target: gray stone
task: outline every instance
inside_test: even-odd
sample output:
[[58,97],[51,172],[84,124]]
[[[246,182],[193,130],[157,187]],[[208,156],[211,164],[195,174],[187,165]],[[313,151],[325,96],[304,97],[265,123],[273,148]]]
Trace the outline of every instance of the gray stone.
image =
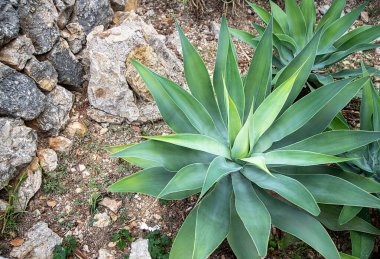
[[0,212],[3,212],[7,210],[9,206],[9,203],[4,200],[0,199]]
[[38,61],[35,57],[32,57],[28,62],[24,68],[24,72],[33,79],[37,84],[41,90],[45,91],[49,91],[53,90],[56,86],[58,82],[58,75],[55,69],[52,64],[48,61],[41,61],[43,62]]
[[94,227],[103,228],[109,226],[111,223],[111,219],[106,212],[102,213],[99,213],[94,216],[94,221],[93,225]]
[[99,249],[98,253],[98,257],[96,258],[101,259],[115,259],[115,257],[111,252],[106,249],[102,249],[104,248],[100,249]]
[[44,172],[49,172],[53,171],[57,168],[58,164],[58,158],[56,153],[54,150],[47,148],[46,149],[42,149],[37,151],[37,153],[40,165],[42,168]]
[[[88,89],[88,96],[90,104],[95,108],[109,114],[127,119],[129,122],[141,120],[141,115],[148,120],[159,117],[158,109],[150,109],[155,114],[141,114],[147,103],[152,102],[152,98],[143,81],[128,59],[133,58],[138,60],[162,75],[168,77],[177,82],[182,83],[182,67],[181,63],[172,51],[165,46],[165,37],[158,34],[154,28],[143,21],[141,17],[132,12],[125,14],[120,25],[103,32],[101,27],[97,27],[94,31],[89,34],[87,38],[87,53],[90,66],[90,75]],[[135,98],[134,93],[139,97],[137,101]]]
[[62,35],[68,43],[71,50],[74,54],[78,53],[82,49],[84,44],[85,44],[86,37],[82,26],[78,23],[70,23],[66,25],[66,29],[61,32]]
[[57,85],[54,89],[46,95],[47,101],[46,108],[36,120],[36,124],[40,130],[54,136],[58,135],[60,131],[67,123],[69,119],[69,113],[72,107],[74,100],[74,95],[69,91],[62,87]]
[[64,29],[64,28],[69,21],[73,12],[74,8],[75,0],[53,0],[58,12],[57,24],[60,29]]
[[18,190],[14,205],[15,209],[15,211],[20,211],[18,212],[25,211],[25,210],[30,200],[36,193],[40,188],[42,183],[42,172],[41,168],[38,163],[38,158],[35,158],[31,164],[26,168],[25,172],[24,172],[26,177],[21,184]]
[[7,185],[10,180],[15,177],[19,170],[28,165],[32,160],[35,155],[37,144],[37,134],[30,128],[25,126],[22,120],[2,117],[0,120],[0,189]]
[[109,114],[103,111],[90,107],[87,111],[87,115],[93,120],[99,123],[105,123],[118,124],[122,124],[125,120],[125,118]]
[[362,11],[360,14],[361,20],[366,23],[370,22],[369,21],[369,17],[368,12]]
[[20,25],[20,23],[18,15],[16,10],[15,10],[10,2],[6,0],[0,0],[0,47],[11,41],[13,39],[17,37],[19,31]]
[[3,47],[0,51],[0,61],[19,71],[23,69],[28,61],[32,56],[35,51],[32,42],[29,38],[24,35],[22,35],[12,41]]
[[82,64],[80,63],[71,51],[69,46],[67,42],[62,38],[60,38],[56,45],[53,48],[47,55],[46,57],[52,64],[56,70],[58,74],[58,83],[74,88],[80,88],[83,81],[84,71]]
[[148,248],[148,239],[138,239],[132,243],[131,246],[131,251],[129,257],[129,259],[151,259],[151,257]]
[[55,24],[58,14],[52,0],[20,0],[20,3],[18,11],[19,13],[21,24],[21,29],[22,33],[26,34],[32,41],[36,51],[36,54],[42,54],[47,52],[52,49],[52,48],[57,41],[59,37],[59,31],[57,25]]
[[327,12],[330,7],[330,5],[324,5],[322,6],[321,6],[318,8],[319,12],[323,15],[327,13]]
[[62,238],[60,237],[49,228],[48,227],[47,223],[41,221],[36,223],[33,227],[29,229],[26,235],[25,241],[22,245],[18,247],[14,247],[10,254],[10,256],[18,258],[39,259],[48,259],[52,258],[52,254],[56,245],[60,245],[62,242]]
[[86,34],[88,34],[94,27],[99,25],[103,25],[107,27],[112,20],[113,11],[108,0],[77,0],[75,5],[74,14],[77,20],[83,27]]
[[20,117],[26,120],[31,120],[37,117],[45,108],[45,96],[38,88],[33,80],[29,77],[1,63],[0,64],[0,115],[9,115],[13,117]]

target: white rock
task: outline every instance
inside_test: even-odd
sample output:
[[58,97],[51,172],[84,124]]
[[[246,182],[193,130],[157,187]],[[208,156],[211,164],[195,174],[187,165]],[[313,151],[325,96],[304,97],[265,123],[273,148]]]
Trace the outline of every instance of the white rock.
[[100,213],[95,215],[94,217],[95,223],[94,221],[93,226],[97,227],[102,228],[109,226],[111,224],[111,220],[107,213],[105,211],[104,213]]
[[326,14],[326,13],[330,7],[329,5],[324,5],[318,8],[319,12],[323,15]]
[[9,203],[1,199],[0,200],[0,212],[2,212],[6,211],[9,205]]
[[36,259],[48,259],[52,258],[52,253],[56,245],[62,244],[62,239],[55,233],[51,230],[45,222],[40,221],[34,225],[31,229],[29,229],[26,235],[25,241],[22,245],[18,247],[14,247],[10,254],[11,257],[21,258]]
[[151,257],[148,248],[148,240],[146,239],[138,239],[132,243],[131,246],[131,252],[129,256],[129,259],[150,259]]
[[369,21],[369,17],[368,12],[362,11],[360,15],[361,19],[363,22],[368,23]]
[[114,259],[115,257],[111,252],[106,249],[103,249],[103,248],[99,250],[98,255],[98,259]]
[[100,203],[100,205],[104,206],[111,210],[112,212],[117,213],[119,209],[120,209],[122,205],[122,201],[119,201],[105,197]]
[[46,149],[38,150],[37,155],[38,153],[39,162],[44,172],[48,172],[53,171],[57,168],[58,162],[58,160],[56,152],[53,150],[48,148]]
[[85,165],[81,164],[79,164],[78,167],[79,171],[81,172],[85,170],[86,169]]

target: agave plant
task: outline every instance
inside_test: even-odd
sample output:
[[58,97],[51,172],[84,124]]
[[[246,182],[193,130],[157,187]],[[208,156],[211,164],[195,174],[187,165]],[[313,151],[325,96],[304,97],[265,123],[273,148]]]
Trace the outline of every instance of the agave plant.
[[[319,21],[316,26],[316,14],[314,0],[301,0],[299,7],[294,0],[285,0],[286,12],[273,2],[270,2],[273,19],[273,39],[276,52],[273,58],[273,62],[277,69],[281,69],[291,62],[294,57],[298,55],[313,37],[316,33],[321,32],[321,37],[314,64],[311,70],[325,70],[311,73],[308,82],[315,87],[332,82],[334,78],[342,78],[350,76],[355,76],[361,73],[360,69],[345,70],[341,72],[329,74],[325,69],[327,67],[337,63],[353,53],[359,51],[367,50],[379,47],[379,44],[370,44],[380,36],[380,25],[370,26],[369,25],[361,26],[347,33],[350,28],[365,7],[367,2],[343,16],[341,16],[346,0],[334,0],[327,12]],[[255,48],[263,34],[264,28],[257,24],[252,24],[260,35],[256,37],[250,33],[234,29],[231,30],[232,34]],[[264,23],[268,24],[271,16],[271,14],[261,7],[255,4],[248,2],[258,16],[262,19]],[[380,75],[380,71],[368,66],[369,71],[374,74]]]
[[380,233],[375,227],[357,217],[342,225],[337,224],[336,208],[340,210],[342,205],[380,208],[380,199],[371,194],[380,190],[380,185],[354,173],[331,170],[322,164],[343,162],[352,160],[338,155],[368,144],[380,138],[380,132],[343,130],[324,131],[334,117],[369,80],[367,76],[355,80],[346,79],[320,88],[294,103],[305,82],[314,63],[320,37],[320,33],[315,34],[308,44],[281,72],[272,91],[272,21],[268,22],[268,26],[259,42],[247,75],[243,81],[239,71],[235,50],[225,18],[222,18],[216,61],[212,82],[202,59],[178,26],[183,52],[185,76],[191,93],[139,63],[132,61],[155,100],[162,116],[175,134],[160,136],[145,136],[146,141],[132,145],[109,147],[113,157],[121,158],[141,167],[141,171],[121,179],[109,187],[110,192],[136,192],[150,195],[161,199],[178,200],[198,194],[198,201],[185,220],[174,241],[169,258],[207,258],[226,238],[237,258],[260,258],[266,256],[271,224],[301,239],[327,258],[340,258],[339,253],[323,225],[336,230],[355,230],[375,235]]

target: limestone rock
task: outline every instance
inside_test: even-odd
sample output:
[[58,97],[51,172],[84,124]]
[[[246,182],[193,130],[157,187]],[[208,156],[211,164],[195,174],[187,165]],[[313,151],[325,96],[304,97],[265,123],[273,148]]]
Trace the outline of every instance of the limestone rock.
[[150,259],[151,257],[148,248],[148,239],[138,239],[131,244],[131,253],[130,251],[129,259]]
[[95,26],[102,25],[107,26],[111,21],[113,13],[111,6],[108,0],[77,0],[75,6],[74,13],[76,17],[78,22],[82,25],[86,34],[88,34]]
[[[151,102],[152,98],[148,92],[139,76],[128,59],[133,58],[138,60],[152,68],[159,73],[181,84],[182,70],[181,62],[177,58],[173,52],[166,47],[165,42],[165,37],[158,34],[156,30],[150,25],[144,22],[141,17],[132,12],[130,13],[124,13],[120,25],[114,27],[104,32],[100,31],[98,27],[91,33],[87,36],[87,49],[90,68],[90,76],[88,88],[88,95],[90,103],[93,107],[106,113],[127,119],[130,122],[135,121],[140,119],[142,109],[138,110],[147,102]],[[139,103],[134,97],[132,90],[144,101]]]
[[54,151],[61,152],[67,152],[71,149],[72,145],[73,144],[71,140],[62,136],[57,136],[59,137],[55,137],[49,138],[49,145]]
[[102,249],[104,248],[100,249],[99,248],[98,255],[98,259],[115,259],[115,257],[111,252],[106,249]]
[[125,7],[125,11],[135,11],[137,9],[138,5],[138,0],[126,0]]
[[109,226],[111,224],[111,220],[107,213],[103,212],[105,213],[99,213],[94,216],[95,223],[94,221],[93,226],[95,227],[103,228]]
[[9,1],[5,0],[0,0],[0,47],[6,44],[12,40],[13,39],[17,37],[19,31],[20,23],[19,18],[17,12],[13,7]]
[[6,211],[9,205],[9,203],[1,199],[0,200],[0,212],[2,212]]
[[65,130],[65,131],[69,136],[73,137],[76,135],[82,137],[84,137],[88,131],[86,125],[80,122],[76,121],[68,124]]
[[33,80],[29,77],[1,63],[0,64],[0,115],[9,115],[15,117],[20,117],[26,120],[31,120],[37,117],[45,108],[45,96],[38,88]]
[[29,76],[34,79],[34,80],[42,91],[51,91],[56,87],[58,80],[58,75],[55,69],[52,64],[48,61],[41,61],[43,62],[38,61],[35,57],[32,57],[28,62],[25,67],[24,72]]
[[12,41],[3,47],[0,51],[0,61],[19,71],[23,69],[28,61],[32,56],[35,51],[34,47],[30,39],[24,35],[22,35]]
[[52,258],[52,254],[54,249],[56,245],[62,244],[62,239],[55,233],[51,230],[45,222],[40,221],[34,225],[31,229],[29,229],[26,235],[26,239],[24,243],[20,247],[16,247],[11,251],[10,256],[18,258],[41,259],[48,259]]
[[125,120],[124,118],[106,113],[106,112],[96,109],[90,107],[87,111],[87,115],[93,120],[99,123],[105,123],[118,124],[122,124]]
[[4,118],[0,118],[0,190],[14,177],[15,177],[18,171],[30,163],[35,155],[37,144],[37,134],[30,128],[25,126],[21,119]]
[[64,29],[64,28],[69,21],[74,9],[75,0],[53,0],[53,1],[58,12],[57,24],[60,29]]
[[58,162],[58,160],[56,152],[54,150],[47,148],[46,149],[42,149],[37,151],[38,159],[39,157],[39,162],[44,172],[49,172],[53,171],[57,168]]
[[100,203],[100,205],[104,206],[111,210],[112,212],[117,213],[119,209],[120,209],[122,205],[122,201],[119,201],[105,197]]
[[82,65],[77,59],[71,51],[67,41],[62,38],[60,38],[58,42],[54,46],[52,50],[48,53],[46,57],[52,64],[56,70],[58,74],[58,83],[69,86],[75,88],[80,88],[83,81],[84,70]]
[[73,54],[77,54],[82,49],[85,42],[86,37],[82,26],[78,23],[70,23],[66,25],[66,29],[61,32],[63,36],[68,43],[71,50]]
[[58,135],[60,131],[67,123],[69,119],[69,113],[72,107],[74,101],[74,97],[72,93],[61,86],[57,85],[54,89],[46,95],[47,101],[46,108],[36,120],[36,124],[40,130],[54,136]]
[[366,23],[370,22],[369,21],[369,17],[368,12],[362,11],[360,14],[361,20]]
[[27,205],[30,200],[36,193],[40,188],[42,183],[42,171],[38,163],[38,158],[35,158],[30,165],[29,165],[24,173],[26,174],[26,178],[21,184],[17,193],[17,197],[14,204],[15,208],[15,211],[23,211],[26,209]]
[[52,48],[57,41],[59,37],[59,32],[58,28],[55,23],[58,16],[57,11],[52,1],[53,0],[20,0],[19,8],[18,10],[20,18],[21,24],[21,29],[22,33],[26,34],[32,41],[36,51],[36,54],[42,54],[47,52],[52,49]]
[[327,12],[330,7],[330,5],[324,5],[318,8],[319,12],[323,15],[327,13]]

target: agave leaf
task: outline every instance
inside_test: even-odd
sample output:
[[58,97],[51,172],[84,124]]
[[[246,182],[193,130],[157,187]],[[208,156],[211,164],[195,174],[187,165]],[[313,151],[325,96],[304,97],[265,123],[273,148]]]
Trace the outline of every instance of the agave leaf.
[[145,169],[139,172],[126,177],[119,180],[108,187],[108,191],[113,192],[136,192],[153,196],[157,197],[158,195],[171,179],[175,173],[160,167]]
[[172,134],[174,135],[152,136],[146,136],[143,138],[169,143],[191,149],[196,150],[203,151],[218,156],[222,156],[226,158],[230,158],[230,150],[224,145],[214,139],[207,136],[196,134]]
[[257,46],[259,42],[259,40],[253,35],[247,32],[241,30],[229,28],[230,33],[235,37],[240,40],[246,43],[251,46],[251,47],[255,49]]
[[184,64],[185,77],[189,87],[192,94],[206,109],[211,116],[215,124],[221,132],[224,127],[222,119],[214,94],[213,87],[211,83],[210,76],[206,67],[203,61],[197,52],[191,44],[183,32],[181,28],[177,22],[177,28],[181,41]]
[[376,228],[366,221],[358,217],[354,218],[345,224],[341,225],[339,224],[338,220],[341,208],[340,206],[327,205],[319,204],[322,211],[320,215],[317,218],[320,222],[328,228],[334,231],[341,231],[352,230],[365,233],[376,235],[380,235],[380,230]]
[[245,101],[243,85],[240,75],[238,65],[234,55],[232,45],[232,41],[229,47],[228,51],[226,67],[226,72],[225,76],[226,84],[225,84],[228,91],[229,96],[233,101],[239,113],[240,118],[244,118],[244,113]]
[[159,198],[170,199],[182,199],[197,193],[200,192],[207,172],[208,166],[207,164],[195,163],[184,167],[177,172],[174,176],[168,183],[158,196]]
[[235,196],[235,206],[237,213],[242,221],[244,226],[248,232],[250,237],[254,243],[260,256],[266,256],[271,226],[271,222],[270,215],[265,206],[262,202],[258,197],[252,186],[251,182],[246,179],[239,173],[233,173],[232,176],[232,184]]
[[[230,200],[232,192],[231,180],[229,178],[225,178],[216,185],[214,190],[201,201],[197,213],[197,219],[195,229],[195,236],[194,243],[193,258],[207,258],[222,242],[226,237],[228,233],[230,220]],[[174,258],[183,258],[182,256]]]
[[227,60],[227,56],[230,44],[229,30],[227,26],[227,22],[225,17],[223,16],[219,35],[218,40],[218,44],[216,60],[213,77],[213,84],[219,108],[226,126],[227,122],[228,112],[227,107],[224,106],[225,96],[224,97],[225,77]]
[[201,193],[199,197],[200,200],[212,186],[221,179],[225,176],[233,172],[239,171],[242,167],[239,165],[233,162],[227,160],[223,157],[216,157],[210,164],[206,174],[206,176],[204,180]]
[[197,163],[210,163],[215,156],[208,153],[190,149],[168,143],[157,141],[149,140],[135,145],[111,155],[111,157],[120,157],[126,160],[131,162],[136,161],[135,158],[155,162],[156,166],[158,165],[165,168],[170,171],[178,171],[183,167],[190,164]]
[[380,25],[376,25],[374,26],[367,27],[365,26],[362,30],[361,28],[363,27],[358,27],[358,28],[348,33],[340,38],[334,45],[337,49],[341,51],[350,49],[356,45],[371,42],[377,39],[380,35]]
[[368,259],[370,256],[374,247],[375,243],[375,236],[364,233],[354,231],[350,231],[350,234],[352,246],[352,254],[358,258],[363,259]]
[[285,12],[275,3],[271,1],[270,2],[271,9],[273,16],[273,17],[278,23],[282,30],[286,33],[290,32],[289,31],[288,22],[288,18]]
[[135,60],[130,60],[135,67],[139,73],[146,85],[156,102],[161,114],[165,121],[174,132],[181,133],[199,133],[196,129],[191,123],[182,111],[171,98],[159,81],[155,78],[155,73],[150,70],[146,67]]
[[373,92],[371,88],[372,88],[371,82],[369,79],[368,82],[364,85],[362,93],[362,99],[360,109],[360,129],[365,130],[373,130],[372,118],[373,110],[373,98],[372,94]]
[[347,79],[345,80],[341,80],[335,83],[321,87],[307,95],[288,108],[273,124],[261,138],[254,148],[255,152],[262,152],[268,149],[275,142],[279,141],[302,127],[316,115],[320,111],[348,85],[351,79]]
[[330,25],[332,23],[341,17],[341,14],[346,4],[346,0],[334,0],[330,7],[326,13],[326,14],[322,16],[321,20],[319,21],[317,26],[317,30],[319,30]]
[[289,29],[290,35],[294,38],[296,42],[298,47],[301,48],[305,45],[305,35],[307,35],[307,30],[304,17],[303,14],[298,6],[295,1],[296,0],[285,0],[285,3],[288,21],[289,25]]
[[365,3],[356,8],[351,12],[332,23],[325,29],[321,37],[320,42],[318,48],[318,54],[322,54],[326,53],[326,50],[328,50],[338,38],[346,32],[355,21],[360,14],[361,11],[365,8],[366,4],[367,3]]
[[[244,85],[245,103],[245,120],[248,116],[252,105],[254,102],[254,111],[261,104],[270,91],[272,76],[272,21],[270,21],[265,32],[258,45],[253,57],[248,71],[246,80]],[[255,99],[255,102],[252,101]]]
[[[277,35],[273,35],[278,38],[279,41],[289,49],[292,50],[293,53],[297,53],[299,52],[297,47],[297,43],[295,42],[293,38],[292,38],[286,34],[275,34]],[[292,55],[292,53],[289,54]]]
[[293,133],[284,138],[280,141],[276,142],[271,148],[277,148],[294,143],[301,140],[309,137],[319,133],[326,129],[331,122],[334,118],[359,91],[366,83],[370,79],[367,77],[356,80],[346,86],[335,96],[319,111],[304,125]]
[[337,115],[332,121],[328,127],[333,130],[347,130],[351,129],[350,125],[347,123],[342,113],[341,112],[337,114]]
[[343,162],[355,159],[356,158],[345,158],[339,157],[318,153],[306,151],[296,150],[275,150],[267,153],[261,154],[254,154],[250,158],[240,159],[247,162],[255,161],[255,155],[264,156],[267,165],[289,165],[306,166],[322,164],[331,163],[336,163]]
[[336,155],[341,154],[366,145],[380,139],[380,132],[364,131],[342,130],[335,130],[333,131],[329,131],[318,134],[301,141],[285,147],[281,148],[281,150],[301,150],[332,155]]
[[[345,180],[341,178],[335,176],[324,174],[308,174],[306,175],[293,175],[292,177],[296,179],[302,183],[310,191],[317,201],[318,203],[329,204],[344,205],[361,207],[380,208],[380,199],[377,198],[364,190]],[[330,190],[334,190],[333,194]],[[349,199],[346,197],[350,197]]]
[[111,153],[112,154],[116,153],[120,151],[133,146],[137,144],[135,143],[129,143],[131,144],[127,144],[115,146],[107,146],[103,148],[105,150]]
[[308,244],[326,258],[333,259],[340,259],[339,254],[333,242],[327,232],[321,224],[309,214],[276,199],[263,192],[259,192],[259,196],[266,206],[271,216],[273,224],[278,228],[298,238]]
[[258,254],[255,244],[239,216],[236,210],[234,202],[234,197],[231,200],[231,213],[230,226],[227,238],[229,244],[237,258],[242,258],[259,259],[263,258]]
[[310,73],[312,67],[315,60],[316,51],[318,47],[319,37],[320,39],[320,33],[316,33],[314,36],[302,51],[285,67],[281,71],[277,73],[274,79],[275,87],[278,87],[290,78],[301,68],[300,72],[289,96],[284,106],[284,110],[290,106],[294,101],[299,94]]
[[369,84],[371,84],[371,88],[373,100],[373,130],[377,131],[380,130],[380,117],[379,119],[380,113],[380,97],[372,85],[372,83]]
[[307,30],[307,39],[310,39],[314,33],[314,28],[316,21],[316,9],[315,5],[314,0],[302,0],[301,3],[300,7],[304,17]]
[[236,107],[232,99],[230,98],[229,97],[228,114],[228,133],[230,146],[232,146],[236,138],[242,127],[241,119],[238,112]]
[[251,138],[250,133],[251,127],[253,124],[252,120],[253,122],[252,114],[253,104],[251,107],[251,112],[250,110],[249,115],[246,121],[236,137],[235,141],[231,150],[231,157],[236,158],[234,159],[245,157],[247,156],[250,150],[250,144]]
[[340,213],[338,220],[339,224],[342,225],[348,222],[358,215],[358,214],[362,209],[362,207],[348,206],[343,206],[343,207]]
[[271,176],[251,166],[245,166],[243,170],[243,175],[256,184],[262,188],[273,191],[277,193],[285,199],[307,211],[313,215],[317,215],[321,212],[314,198],[310,192],[298,181],[284,175],[278,174],[274,174]]

